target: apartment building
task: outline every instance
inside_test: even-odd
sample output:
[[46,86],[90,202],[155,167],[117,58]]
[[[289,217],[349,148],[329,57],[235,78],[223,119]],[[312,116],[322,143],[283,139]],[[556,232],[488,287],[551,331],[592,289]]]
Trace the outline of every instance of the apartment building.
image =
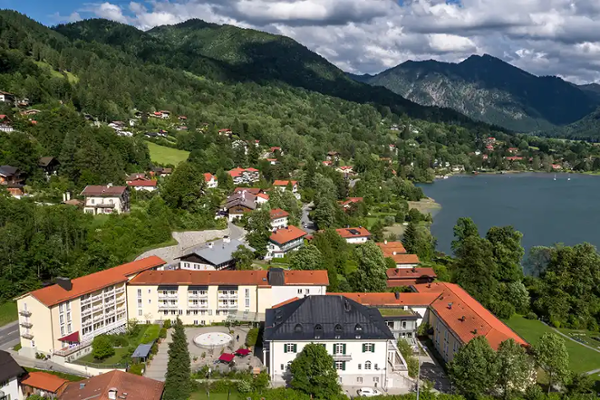
[[377,309],[364,306],[343,296],[332,295],[330,296],[311,296],[282,304],[268,310],[266,316],[263,348],[264,352],[264,361],[274,384],[282,384],[290,378],[289,368],[292,362],[307,344],[315,343],[323,346],[332,357],[342,385],[381,387],[392,386],[390,377],[393,372],[406,373],[406,363],[396,347],[396,340]]
[[128,319],[126,283],[142,271],[155,269],[164,265],[165,261],[158,257],[153,256],[75,279],[59,278],[56,284],[30,292],[17,298],[21,347],[20,354],[32,358],[38,353],[65,357],[67,361],[80,356],[89,350],[92,339],[99,334],[121,332],[125,330]]
[[230,320],[256,322],[264,320],[265,310],[281,302],[300,296],[325,294],[328,283],[327,271],[287,271],[277,268],[272,268],[267,271],[198,271],[182,270],[148,271],[141,273],[127,283],[128,311],[129,317],[143,323],[153,323],[159,321],[181,319],[184,324],[201,325]]
[[80,195],[85,197],[84,206],[84,212],[96,215],[99,214],[121,213],[129,211],[129,191],[127,186],[114,186],[110,184],[106,186],[96,185],[87,185]]

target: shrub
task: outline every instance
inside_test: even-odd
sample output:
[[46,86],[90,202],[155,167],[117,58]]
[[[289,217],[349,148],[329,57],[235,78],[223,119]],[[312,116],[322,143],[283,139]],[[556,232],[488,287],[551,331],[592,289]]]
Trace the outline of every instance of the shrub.
[[156,343],[154,343],[151,348],[150,353],[152,355],[154,355],[158,353],[158,344]]
[[15,351],[19,351],[22,348],[21,343],[19,343],[13,347],[14,352]]
[[527,313],[525,317],[526,319],[535,320],[538,318],[536,314],[533,312],[531,311]]
[[145,365],[142,363],[137,363],[129,366],[128,372],[137,375],[142,376]]
[[108,336],[111,342],[114,347],[126,347],[129,345],[129,341],[125,335],[112,335]]
[[390,226],[394,225],[395,221],[395,217],[393,216],[389,216],[389,215],[384,218],[384,225],[386,226]]
[[159,333],[159,338],[164,339],[167,337],[167,329],[163,327],[163,329],[162,327]]
[[105,335],[100,335],[95,337],[92,343],[92,354],[94,358],[98,360],[102,360],[107,358],[115,354],[115,351],[112,345],[109,337]]
[[163,323],[163,328],[166,329],[170,329],[171,327],[171,321],[169,320],[165,320]]
[[257,328],[253,328],[248,331],[246,338],[246,344],[248,347],[252,347],[256,345],[258,338],[259,329]]
[[237,383],[237,388],[238,392],[243,393],[248,393],[252,391],[252,384],[249,380],[243,379]]
[[267,388],[269,385],[270,378],[266,371],[263,371],[255,377],[252,383],[254,392],[255,391],[261,391]]

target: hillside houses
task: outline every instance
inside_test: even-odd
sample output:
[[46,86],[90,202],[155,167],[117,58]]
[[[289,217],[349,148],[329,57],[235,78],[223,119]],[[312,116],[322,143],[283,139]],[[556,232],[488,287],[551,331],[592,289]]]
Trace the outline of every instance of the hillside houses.
[[281,258],[292,251],[296,251],[303,246],[303,240],[307,233],[303,230],[295,226],[291,225],[284,228],[274,230],[269,239],[269,243],[267,247],[267,254],[266,259],[277,258]]
[[204,178],[206,185],[207,188],[210,189],[214,189],[218,187],[218,185],[217,176],[210,173],[204,173]]
[[298,192],[298,181],[292,180],[275,180],[273,184],[273,187],[279,190],[284,191],[288,190],[288,187],[291,188],[291,192],[295,194]]
[[232,177],[234,185],[241,185],[246,184],[250,185],[260,180],[260,173],[258,169],[252,168],[243,168],[237,167],[227,172]]
[[336,229],[337,233],[343,238],[345,239],[347,243],[352,244],[361,244],[365,242],[371,238],[371,234],[366,228],[362,227],[357,227],[353,228],[349,227],[345,228]]

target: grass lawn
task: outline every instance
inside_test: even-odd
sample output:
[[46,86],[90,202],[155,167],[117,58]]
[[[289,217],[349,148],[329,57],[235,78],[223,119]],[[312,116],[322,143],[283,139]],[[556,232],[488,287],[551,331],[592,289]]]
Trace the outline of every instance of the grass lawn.
[[148,146],[151,158],[151,161],[163,164],[171,164],[176,165],[181,162],[186,161],[189,155],[188,151],[181,150],[163,146],[158,145],[154,143],[146,141],[147,146]]
[[0,304],[0,327],[7,324],[18,319],[17,306],[15,302],[10,301],[2,304]]
[[115,353],[113,356],[109,357],[103,361],[95,360],[92,354],[89,354],[77,360],[77,361],[90,363],[110,365],[119,364],[127,352],[128,348],[115,348]]
[[228,393],[210,393],[210,397],[208,397],[205,391],[199,391],[197,392],[193,392],[190,397],[190,400],[240,400],[245,399],[241,395],[237,393],[233,393],[228,397]]
[[137,342],[141,344],[146,344],[158,339],[159,334],[160,330],[160,326],[158,325],[148,325],[144,331],[138,336],[138,338]]
[[[570,369],[576,372],[585,372],[600,368],[600,353],[591,350],[581,345],[570,340],[565,339],[566,348],[569,354],[569,365]],[[544,333],[549,332],[555,332],[551,328],[536,320],[529,320],[521,316],[516,315],[504,322],[511,328],[532,345],[536,344]]]

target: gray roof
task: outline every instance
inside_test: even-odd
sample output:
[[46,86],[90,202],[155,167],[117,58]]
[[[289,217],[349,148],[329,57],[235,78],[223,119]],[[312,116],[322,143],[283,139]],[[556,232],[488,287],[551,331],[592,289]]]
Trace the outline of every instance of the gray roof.
[[134,358],[143,358],[148,357],[149,354],[154,343],[154,341],[150,342],[152,343],[145,344],[141,344],[136,348],[131,357]]
[[256,196],[250,193],[234,193],[227,198],[225,206],[226,209],[229,209],[235,206],[241,205],[253,210],[256,209]]
[[26,372],[12,357],[8,352],[0,350],[0,382],[6,381],[16,377]]
[[[216,266],[233,260],[232,254],[237,250],[239,246],[244,246],[252,251],[256,251],[252,247],[236,239],[230,239],[227,243],[224,239],[220,239],[202,245],[195,248],[178,258],[182,258],[194,254],[202,258],[211,264]],[[210,246],[212,243],[212,249]]]
[[7,177],[13,176],[17,174],[18,170],[18,168],[7,165],[3,165],[1,166],[0,167],[0,175]]
[[271,309],[266,309],[264,340],[326,340],[343,339],[347,340],[364,339],[395,339],[378,310],[374,308],[367,307],[343,296],[327,295],[308,296],[290,303]]

